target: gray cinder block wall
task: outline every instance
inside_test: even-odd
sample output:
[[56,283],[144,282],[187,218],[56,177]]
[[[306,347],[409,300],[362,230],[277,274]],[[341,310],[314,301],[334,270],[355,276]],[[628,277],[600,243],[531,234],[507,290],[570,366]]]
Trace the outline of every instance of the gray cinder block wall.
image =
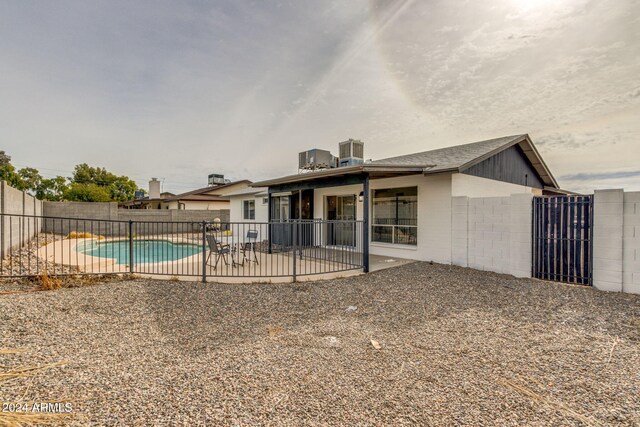
[[517,277],[531,277],[532,269],[532,218],[533,194],[514,194],[510,196],[511,203],[510,218],[510,228],[509,235],[510,241],[509,266],[509,272]]
[[452,264],[483,270],[509,274],[519,277],[531,277],[531,224],[532,194],[515,194],[508,197],[475,198],[461,197],[453,197],[452,202]]
[[[0,213],[17,215],[4,217],[0,222],[0,258],[4,259],[11,250],[19,247],[34,237],[40,229],[41,224],[39,219],[34,217],[42,214],[42,202],[26,193],[9,186],[6,182],[0,180]],[[24,217],[19,215],[27,215]]]
[[452,264],[464,267],[468,267],[468,246],[469,242],[468,237],[469,198],[465,196],[452,197],[452,233],[451,256]]
[[56,234],[68,234],[73,231],[88,232],[108,236],[125,236],[129,233],[128,224],[129,220],[135,221],[133,232],[136,235],[146,235],[172,233],[191,232],[201,229],[198,223],[205,221],[212,221],[218,217],[222,223],[229,222],[230,216],[229,210],[173,210],[166,209],[158,210],[138,210],[118,209],[117,203],[113,202],[102,203],[86,202],[56,202],[44,201],[43,206],[44,217],[56,217],[56,219],[44,219],[42,230],[46,232],[52,232]]
[[631,293],[640,294],[640,192],[626,192],[623,198],[623,239],[622,243],[623,247],[623,258],[622,262],[623,268],[623,280],[622,291]]
[[623,190],[599,190],[594,192],[593,233],[593,283],[596,288],[608,291],[622,291],[623,261],[623,204],[624,195]]
[[640,294],[640,192],[625,192],[619,188],[614,190],[596,190],[594,195],[593,252],[593,286],[600,290]]
[[[517,277],[530,277],[532,252],[532,194],[514,194],[509,197],[493,198],[478,198],[456,197],[452,199],[452,264],[478,269],[512,274]],[[593,233],[593,285],[600,290],[640,294],[640,192],[626,192],[615,190],[596,190],[594,196]]]

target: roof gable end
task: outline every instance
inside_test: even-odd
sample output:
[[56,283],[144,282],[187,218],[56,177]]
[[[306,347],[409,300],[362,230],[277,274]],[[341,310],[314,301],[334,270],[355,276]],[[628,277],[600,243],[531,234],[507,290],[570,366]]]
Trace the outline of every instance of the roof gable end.
[[502,145],[477,157],[458,167],[458,172],[464,172],[469,170],[475,166],[516,146],[523,154],[530,166],[535,172],[544,185],[554,188],[560,188],[547,166],[527,134],[514,137],[509,141]]

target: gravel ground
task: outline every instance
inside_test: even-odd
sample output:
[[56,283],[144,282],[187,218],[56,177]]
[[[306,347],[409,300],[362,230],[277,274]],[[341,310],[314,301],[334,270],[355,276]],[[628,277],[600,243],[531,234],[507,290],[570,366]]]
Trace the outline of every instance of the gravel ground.
[[[0,295],[0,347],[23,347],[29,351],[20,355],[0,355],[0,365],[37,364],[67,360],[66,365],[1,384],[0,400],[62,400],[72,402],[78,417],[76,424],[117,425],[484,425],[640,425],[640,296],[606,293],[587,288],[549,283],[448,266],[417,263],[356,277],[295,285],[232,285],[136,280],[46,292]],[[370,340],[377,341],[382,348],[376,350]]]
[[36,275],[48,271],[49,273],[53,272],[60,274],[76,273],[80,270],[76,267],[67,266],[44,260],[36,255],[38,250],[42,247],[57,240],[61,240],[62,236],[49,233],[41,233],[35,237],[26,242],[23,246],[11,251],[10,256],[0,262],[0,275],[5,276]]

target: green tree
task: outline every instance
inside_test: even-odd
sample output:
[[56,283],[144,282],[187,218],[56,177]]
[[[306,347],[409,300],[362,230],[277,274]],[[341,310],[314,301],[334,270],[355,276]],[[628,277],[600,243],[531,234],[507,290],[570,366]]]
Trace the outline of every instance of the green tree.
[[138,188],[135,182],[126,176],[118,176],[108,171],[104,168],[98,167],[91,167],[85,163],[76,165],[73,176],[70,179],[71,183],[80,184],[93,184],[97,186],[106,188],[110,195],[112,201],[117,201],[121,202],[133,199],[135,192]]
[[11,157],[4,152],[6,151],[0,151],[0,180],[4,180],[11,186],[18,189],[23,190],[24,188],[24,184],[18,173],[16,172],[15,168],[11,163]]
[[29,167],[21,169],[17,172],[23,184],[23,189],[29,191],[33,195],[36,193],[42,182],[43,178],[37,169]]
[[57,176],[57,177],[49,179],[42,179],[41,183],[36,190],[35,195],[38,199],[44,200],[55,201],[61,201],[69,188],[67,184],[67,179],[61,176]]
[[67,178],[60,176],[48,179],[43,178],[37,169],[28,166],[17,171],[11,163],[11,157],[4,152],[0,150],[0,178],[16,189],[29,191],[33,195],[43,200],[58,201],[62,200],[96,202],[119,201],[125,201],[133,199],[137,186],[134,181],[126,176],[118,176],[100,167],[92,167],[84,163],[75,166],[73,175],[67,184]]
[[93,202],[108,202],[112,200],[109,188],[92,183],[82,183],[72,182],[63,195],[64,200],[72,201]]
[[14,166],[10,164],[0,165],[0,180],[3,180],[7,182],[7,184],[19,190],[25,190],[25,184],[21,177],[16,171]]
[[10,156],[5,153],[6,152],[2,150],[1,152],[0,150],[0,166],[4,166],[5,165],[10,164],[11,158]]

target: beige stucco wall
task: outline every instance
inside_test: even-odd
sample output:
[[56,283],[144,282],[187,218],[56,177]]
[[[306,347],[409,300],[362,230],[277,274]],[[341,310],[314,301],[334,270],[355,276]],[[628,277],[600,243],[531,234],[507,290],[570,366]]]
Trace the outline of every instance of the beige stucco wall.
[[[268,203],[263,203],[263,198],[267,196],[244,195],[242,196],[230,196],[230,218],[231,222],[247,222],[264,223],[268,222]],[[243,200],[255,200],[255,220],[245,220],[243,217]]]
[[[370,247],[371,254],[392,257],[449,263],[451,259],[451,174],[425,176],[421,175],[414,175],[403,177],[370,180],[370,190],[398,187],[416,186],[418,190],[418,244],[414,246],[410,245],[397,245],[371,242]],[[351,185],[349,186],[323,188],[314,190],[314,218],[325,218],[325,202],[326,196],[335,195],[358,195],[362,190],[362,185]],[[363,209],[363,202],[357,202],[357,219],[362,221]],[[370,216],[372,211],[370,207]]]

